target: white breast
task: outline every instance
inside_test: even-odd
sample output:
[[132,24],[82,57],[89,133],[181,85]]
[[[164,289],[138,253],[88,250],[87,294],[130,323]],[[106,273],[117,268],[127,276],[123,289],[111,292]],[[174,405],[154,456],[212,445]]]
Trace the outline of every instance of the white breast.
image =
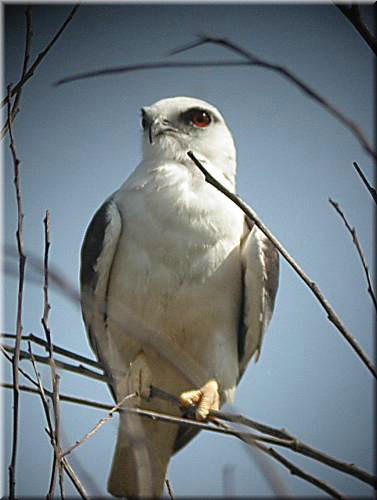
[[109,297],[116,291],[117,296],[109,302],[117,309],[111,313],[117,317],[122,316],[127,325],[127,309],[141,318],[150,328],[161,331],[173,341],[192,353],[196,360],[208,367],[208,376],[214,376],[228,388],[234,387],[238,372],[237,345],[237,333],[240,309],[241,271],[239,244],[244,228],[244,218],[242,212],[231,202],[206,182],[200,173],[190,171],[184,165],[166,165],[139,176],[137,171],[122,187],[115,198],[123,218],[123,230],[118,249],[113,265],[109,291]]

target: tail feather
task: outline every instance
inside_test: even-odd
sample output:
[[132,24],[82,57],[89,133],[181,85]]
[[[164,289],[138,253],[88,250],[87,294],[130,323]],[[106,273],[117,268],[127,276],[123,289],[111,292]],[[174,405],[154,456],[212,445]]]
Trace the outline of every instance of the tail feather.
[[177,432],[177,426],[154,421],[149,421],[136,415],[122,414],[120,418],[117,442],[113,459],[112,467],[108,483],[108,491],[115,497],[157,497],[162,496],[167,469],[170,458],[173,453]]

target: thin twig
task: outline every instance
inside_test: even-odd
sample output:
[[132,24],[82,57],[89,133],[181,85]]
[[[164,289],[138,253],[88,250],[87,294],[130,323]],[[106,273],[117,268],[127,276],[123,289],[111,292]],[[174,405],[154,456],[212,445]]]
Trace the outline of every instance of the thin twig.
[[60,430],[60,413],[59,386],[60,378],[56,369],[56,364],[53,355],[53,351],[51,337],[51,333],[49,325],[49,312],[51,307],[49,303],[49,262],[49,251],[51,243],[50,234],[50,214],[47,209],[43,223],[44,225],[44,238],[45,242],[44,257],[44,273],[43,294],[44,298],[43,315],[41,322],[45,333],[48,350],[48,359],[51,375],[53,394],[54,432],[53,430],[56,449],[51,478],[51,486],[47,496],[50,498],[54,497],[55,478],[57,470],[59,473],[59,482],[61,497],[64,498],[64,477],[61,459]]
[[[329,485],[325,482],[306,472],[272,448],[266,447],[263,443],[259,442],[250,434],[238,433],[237,437],[242,441],[254,447],[278,461],[289,470],[291,474],[296,475],[306,481],[314,485],[320,489],[326,492],[335,498],[346,498],[334,488]],[[224,429],[227,429],[231,432],[234,428],[222,422],[221,424]],[[280,487],[278,484],[274,487]],[[275,480],[274,482],[271,484],[275,484]]]
[[220,61],[207,61],[199,62],[195,61],[177,62],[142,63],[133,65],[125,65],[76,74],[59,80],[55,83],[58,85],[89,78],[140,71],[159,69],[184,68],[235,67],[252,66],[261,67],[278,73],[296,86],[305,94],[320,105],[352,132],[364,149],[372,156],[376,159],[377,155],[358,125],[345,115],[326,99],[286,68],[282,66],[268,62],[254,55],[250,52],[225,39],[203,36],[199,40],[189,44],[184,47],[171,51],[170,55],[177,54],[182,52],[207,43],[213,43],[221,45],[233,51],[247,59],[246,61],[234,61],[230,60]]
[[[93,379],[102,381],[107,383],[111,382],[107,376],[89,369],[84,366],[80,365],[74,365],[55,359],[55,364],[58,368],[75,373],[86,376]],[[44,356],[33,354],[37,362],[47,365],[50,365],[50,359],[48,356]],[[29,353],[23,350],[20,350],[20,360],[26,359],[30,359]],[[13,353],[15,352],[15,348],[6,344],[2,346],[7,352]]]
[[[67,458],[68,457],[63,457],[62,459],[61,457],[61,462],[64,469],[77,491],[83,499],[88,500],[89,500],[88,494],[87,493],[85,489],[77,475],[74,471]],[[46,428],[45,430],[51,439],[51,432],[50,430]],[[51,392],[51,396],[52,398],[52,394]]]
[[[157,420],[194,427],[204,430],[232,435],[237,437],[241,436],[246,439],[250,439],[267,442],[290,449],[295,452],[302,454],[323,463],[344,473],[351,475],[372,486],[377,489],[377,478],[352,464],[342,462],[307,445],[296,438],[283,429],[277,429],[257,422],[255,428],[263,426],[270,435],[275,436],[280,435],[282,438],[271,439],[255,434],[223,429],[205,423],[178,417],[136,408],[122,408],[119,410],[134,413],[153,420]],[[93,401],[68,395],[61,394],[60,399],[65,402],[82,405],[98,409],[111,411],[114,406],[107,404]],[[252,427],[250,424],[252,421],[243,417],[243,423],[239,420],[237,415],[228,414],[221,412],[211,411],[210,416],[215,418],[242,423],[244,425]],[[153,386],[152,397],[160,397],[169,394],[154,387]],[[20,390],[32,393],[38,393],[38,391],[28,386],[20,386]],[[8,389],[12,387],[12,384],[2,383],[1,386]],[[177,399],[175,396],[169,395],[168,400],[173,402]],[[52,398],[52,392],[45,390],[46,394]]]
[[[302,454],[323,463],[344,473],[351,475],[360,480],[369,484],[375,488],[377,487],[377,479],[367,472],[349,463],[343,462],[312,447],[304,443],[284,429],[279,429],[251,419],[242,415],[226,413],[219,411],[211,411],[210,416],[242,425],[256,430],[262,433],[282,439],[274,443],[290,449],[295,452]],[[151,386],[151,397],[165,400],[180,406],[179,398],[155,386]],[[67,395],[64,400],[69,402],[91,406],[102,409],[113,409],[108,405],[100,403],[96,403],[78,398],[67,399]],[[91,374],[84,371],[74,370],[78,373],[92,378]],[[106,377],[101,378],[95,377],[104,382],[108,383]],[[48,365],[48,360],[44,357],[41,362]],[[64,365],[63,369],[68,369]]]
[[[99,369],[102,370],[100,363],[87,357],[83,356],[61,347],[53,343],[51,343],[52,348],[54,353],[61,355]],[[48,351],[49,347],[47,341],[37,336],[32,333],[28,335],[23,335],[21,338],[22,341],[31,341],[31,342],[44,347]],[[17,335],[9,333],[2,333],[0,336],[5,339],[15,339]]]
[[257,448],[267,454],[279,462],[285,467],[289,470],[292,475],[295,475],[319,488],[335,498],[342,499],[346,497],[324,481],[319,479],[313,475],[309,474],[279,453],[273,448],[264,446],[261,442],[256,444]]
[[275,247],[288,263],[295,271],[309,288],[327,313],[328,318],[351,346],[371,373],[377,378],[377,372],[369,358],[357,341],[346,328],[338,315],[325,297],[316,283],[311,279],[291,256],[279,241],[260,219],[254,210],[250,207],[237,195],[228,190],[208,172],[190,150],[187,154],[194,163],[204,175],[206,181],[221,192],[238,206],[244,212],[269,239]]
[[9,496],[11,500],[15,498],[16,472],[16,467],[19,425],[19,371],[18,371],[20,355],[20,346],[23,327],[22,322],[23,296],[25,274],[26,256],[24,250],[24,242],[23,229],[24,213],[21,189],[20,168],[20,161],[17,156],[16,147],[12,126],[11,118],[11,104],[10,97],[12,88],[8,85],[8,95],[7,116],[9,123],[10,148],[14,167],[14,181],[16,194],[17,208],[17,226],[16,235],[19,259],[19,273],[18,288],[15,349],[12,363],[13,375],[13,435],[11,461],[9,467]]
[[[34,385],[37,387],[38,387],[38,385],[36,381],[26,372],[20,367],[18,367],[18,371],[28,380]],[[11,355],[10,357],[6,350],[2,345],[0,345],[0,349],[3,354],[10,363],[14,362],[13,361]]]
[[[377,487],[377,479],[367,472],[349,463],[343,462],[312,447],[304,443],[284,429],[279,429],[238,414],[225,413],[221,411],[211,411],[210,415],[216,418],[243,425],[282,440],[274,443],[290,449],[295,452],[302,454],[323,463],[344,473],[351,475],[360,480],[369,484],[375,488]],[[151,397],[168,401],[178,406],[180,405],[179,398],[159,388],[151,385]],[[107,409],[111,410],[111,406],[99,403],[95,403],[77,398],[63,400],[78,404],[82,404],[102,409]],[[92,374],[85,371],[81,371],[75,367],[75,372],[92,378]],[[97,376],[95,378],[107,383],[109,382],[105,376],[101,378]],[[42,357],[42,363],[47,364],[48,360]],[[62,366],[63,370],[68,368],[66,366]]]
[[353,162],[353,165],[361,179],[371,195],[375,202],[376,204],[377,202],[377,193],[375,188],[371,186],[367,179],[363,173],[357,162]]
[[[55,359],[55,364],[58,368],[75,373],[86,376],[93,379],[102,381],[107,383],[111,382],[107,376],[89,369],[84,366],[80,365],[74,365]],[[50,365],[50,358],[47,356],[43,356],[34,354],[36,361],[41,364]],[[20,360],[27,359],[31,359],[29,353],[23,350],[20,350]],[[13,353],[15,352],[15,348],[6,344],[1,346],[8,352]]]
[[181,48],[176,49],[170,54],[178,54],[199,46],[211,43],[222,46],[243,57],[247,60],[250,66],[257,66],[278,73],[301,90],[307,96],[316,102],[352,132],[366,152],[377,160],[377,155],[373,148],[369,143],[361,128],[332,104],[287,68],[280,65],[269,62],[257,56],[227,39],[223,38],[219,38],[203,35],[196,41]]
[[377,54],[377,41],[373,34],[368,28],[363,20],[361,16],[360,9],[359,5],[355,3],[351,3],[349,7],[345,4],[334,3],[335,5],[351,23],[361,36],[376,56]]
[[336,202],[329,197],[329,201],[336,211],[339,214],[351,236],[361,261],[366,277],[368,288],[368,292],[371,298],[375,308],[377,311],[377,304],[376,297],[374,293],[368,266],[364,252],[357,235],[355,227],[351,227],[346,218],[344,213],[340,207],[339,203]]
[[62,465],[63,465],[66,472],[71,481],[80,495],[84,500],[89,500],[89,497],[85,489],[74,470],[68,460],[67,457],[63,457],[62,460]]
[[[239,424],[258,431],[281,439],[277,444],[293,451],[304,455],[342,472],[351,475],[360,480],[373,486],[377,490],[377,478],[352,464],[341,461],[306,444],[291,434],[285,429],[279,429],[251,419],[240,414],[228,413],[212,410],[208,413],[211,417]],[[179,400],[176,396],[172,395],[161,389],[151,385],[151,397],[165,400],[179,405]]]
[[55,82],[56,86],[81,80],[97,77],[113,75],[141,71],[160,69],[180,69],[218,67],[245,67],[250,66],[250,62],[241,61],[225,60],[223,61],[204,61],[200,62],[196,61],[172,62],[150,62],[128,65],[124,65],[79,73],[63,78]]
[[[26,34],[24,56],[23,64],[22,69],[20,81],[24,78],[26,73],[31,51],[33,31],[32,33],[32,8],[29,4],[25,11],[26,19]],[[13,124],[13,122],[19,110],[19,105],[21,97],[22,91],[22,85],[15,94],[15,99],[10,113],[2,130],[0,134],[0,138],[2,139],[8,131],[10,122]]]
[[172,490],[171,484],[168,478],[167,480],[166,478],[165,482],[169,496],[171,500],[174,500],[175,496],[174,498],[173,488]]
[[1,107],[5,106],[9,102],[10,98],[20,91],[20,88],[24,86],[27,81],[33,76],[37,68],[41,63],[55,44],[70,22],[73,18],[77,11],[80,5],[76,4],[72,9],[64,22],[51,40],[45,48],[38,54],[36,58],[22,78],[18,82],[12,89],[11,93],[4,98],[1,103]]
[[89,431],[78,441],[77,441],[72,445],[61,453],[63,457],[69,454],[80,446],[85,442],[95,435],[102,426],[112,419],[114,413],[118,412],[125,402],[130,399],[136,396],[136,393],[131,393],[124,397],[119,403],[114,406],[104,418],[100,419],[96,425]]
[[46,395],[45,389],[41,381],[40,375],[37,369],[36,362],[32,350],[31,344],[32,343],[28,342],[28,349],[30,357],[36,378],[37,382],[38,389],[41,399],[46,418],[49,431],[50,441],[54,451],[54,455],[49,490],[47,498],[52,499],[54,495],[55,488],[56,482],[56,474],[58,458],[58,450],[56,444],[56,440],[52,422],[50,414],[50,410]]

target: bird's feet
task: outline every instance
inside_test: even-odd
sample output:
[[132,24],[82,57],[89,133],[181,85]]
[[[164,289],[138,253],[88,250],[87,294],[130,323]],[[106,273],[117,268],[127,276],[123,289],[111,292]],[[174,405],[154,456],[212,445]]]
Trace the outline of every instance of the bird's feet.
[[219,410],[220,404],[220,399],[218,383],[214,380],[209,380],[200,390],[192,390],[183,392],[180,396],[179,399],[182,406],[187,408],[193,405],[196,406],[196,416],[198,420],[203,420],[207,419],[210,410]]
[[123,396],[130,394],[134,394],[139,397],[145,399],[149,399],[151,395],[151,390],[152,376],[151,371],[148,365],[146,357],[143,351],[141,350],[130,364],[126,375],[118,383],[117,392]]

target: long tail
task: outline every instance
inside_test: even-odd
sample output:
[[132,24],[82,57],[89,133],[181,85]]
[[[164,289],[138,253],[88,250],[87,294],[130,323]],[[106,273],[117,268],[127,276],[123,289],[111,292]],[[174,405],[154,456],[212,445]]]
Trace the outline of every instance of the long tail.
[[172,455],[177,434],[177,426],[155,421],[151,421],[137,415],[123,414],[120,417],[117,442],[113,459],[112,467],[108,483],[108,489],[111,494],[117,497],[158,497],[162,496],[167,469],[171,455]]

